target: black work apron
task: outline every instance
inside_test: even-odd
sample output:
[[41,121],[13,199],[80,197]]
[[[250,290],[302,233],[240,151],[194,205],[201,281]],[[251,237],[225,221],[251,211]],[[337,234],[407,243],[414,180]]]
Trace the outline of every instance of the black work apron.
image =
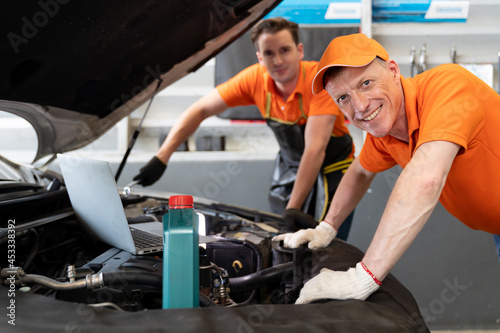
[[[272,94],[268,92],[266,98],[266,113],[265,120],[274,133],[280,147],[274,166],[269,194],[269,201],[272,212],[283,215],[291,194],[305,145],[304,134],[306,126],[297,124],[302,118],[308,119],[303,109],[302,94],[298,95],[301,114],[298,119],[292,122],[284,121],[270,116]],[[314,217],[317,221],[321,221],[325,216],[332,197],[343,174],[352,161],[350,157],[352,150],[352,139],[350,135],[345,135],[337,138],[332,135],[326,149],[326,155],[322,165],[322,169],[318,175],[317,180],[302,206],[302,210]]]

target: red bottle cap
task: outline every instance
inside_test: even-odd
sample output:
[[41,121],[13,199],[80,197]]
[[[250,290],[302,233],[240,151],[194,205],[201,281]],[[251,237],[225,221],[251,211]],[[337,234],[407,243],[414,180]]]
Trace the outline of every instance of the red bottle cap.
[[193,197],[190,195],[176,195],[174,196],[170,196],[169,201],[169,209],[193,208]]

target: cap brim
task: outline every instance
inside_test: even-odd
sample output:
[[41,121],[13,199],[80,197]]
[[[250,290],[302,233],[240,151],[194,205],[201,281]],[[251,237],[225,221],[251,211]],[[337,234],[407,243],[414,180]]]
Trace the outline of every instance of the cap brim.
[[323,67],[318,71],[313,79],[312,90],[313,94],[315,95],[321,92],[324,88],[324,75],[327,70],[332,67],[362,67],[367,65],[371,63],[377,56],[360,56],[355,58],[351,57],[348,62],[347,59],[340,59],[334,64],[329,64]]

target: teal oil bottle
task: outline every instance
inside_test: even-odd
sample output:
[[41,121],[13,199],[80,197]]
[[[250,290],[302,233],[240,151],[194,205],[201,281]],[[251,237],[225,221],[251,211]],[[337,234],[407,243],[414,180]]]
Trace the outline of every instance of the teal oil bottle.
[[193,201],[193,197],[188,195],[178,195],[169,197],[169,208],[167,213],[163,217],[164,242],[163,247],[163,308],[182,308],[199,307],[199,262],[198,227],[198,217],[194,210]]

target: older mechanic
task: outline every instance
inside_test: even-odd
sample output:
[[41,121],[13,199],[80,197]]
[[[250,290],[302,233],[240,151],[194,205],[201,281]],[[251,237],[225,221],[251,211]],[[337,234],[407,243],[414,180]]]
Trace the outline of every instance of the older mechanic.
[[[276,213],[284,213],[284,218],[292,231],[302,228],[315,227],[324,216],[338,184],[345,171],[352,161],[353,153],[353,143],[345,124],[345,118],[325,91],[314,96],[310,88],[317,69],[317,61],[302,61],[304,55],[303,46],[298,39],[298,24],[279,18],[262,20],[252,31],[251,38],[256,48],[256,53],[259,63],[246,68],[234,77],[216,88],[189,107],[181,116],[154,157],[140,171],[134,179],[144,186],[151,185],[161,177],[171,156],[178,146],[194,133],[204,119],[222,112],[230,107],[255,104],[275,135],[280,146],[280,152],[277,158],[273,181],[270,192],[270,202]],[[323,184],[315,186],[317,201],[321,203],[319,207],[313,203],[309,207],[305,206],[321,170]],[[339,231],[339,237],[346,240],[352,219],[352,214],[346,217],[345,227]],[[314,211],[320,212],[314,220]],[[301,209],[310,214],[304,214]]]
[[325,89],[351,122],[369,133],[358,158],[352,163],[340,184],[324,221],[315,229],[308,229],[275,237],[275,240],[284,240],[284,246],[293,247],[308,242],[310,248],[328,246],[335,233],[324,233],[326,229],[335,230],[361,199],[376,174],[399,164],[403,169],[390,196],[377,230],[362,261],[346,272],[325,270],[305,284],[297,303],[306,303],[322,298],[345,299],[365,299],[376,290],[392,268],[407,249],[425,224],[438,201],[454,216],[471,228],[485,231],[496,235],[500,234],[500,131],[500,96],[489,86],[459,65],[449,64],[438,66],[412,78],[402,78],[398,65],[380,44],[360,33],[334,39],[323,54],[313,85],[314,94]]

